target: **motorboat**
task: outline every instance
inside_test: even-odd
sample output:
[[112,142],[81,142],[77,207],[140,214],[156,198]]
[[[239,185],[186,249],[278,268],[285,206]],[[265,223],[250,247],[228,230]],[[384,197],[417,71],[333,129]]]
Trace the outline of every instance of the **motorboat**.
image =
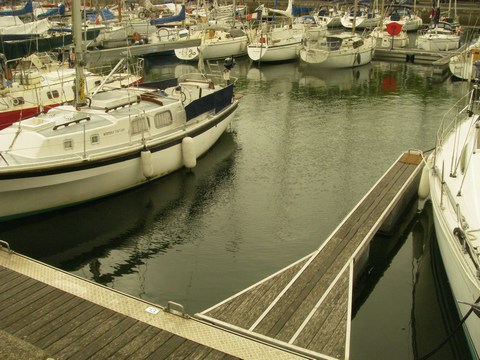
[[202,56],[204,60],[213,60],[224,59],[227,57],[237,57],[247,55],[247,47],[249,40],[246,32],[241,29],[221,26],[216,26],[212,25],[197,30],[193,30],[186,39],[194,40],[196,39],[201,41],[200,46],[179,48],[175,50],[175,54],[178,59],[186,61],[198,61]]
[[303,29],[298,29],[287,27],[273,27],[264,30],[260,29],[258,35],[247,45],[247,50],[249,58],[257,62],[276,62],[293,60],[298,58],[304,34]]
[[449,63],[449,67],[450,71],[455,78],[462,80],[472,81],[475,80],[475,63],[480,60],[480,36],[476,41],[471,44],[463,51],[461,53],[450,58]]
[[480,61],[477,65],[477,79],[473,89],[457,102],[456,106],[444,115],[437,136],[435,150],[428,158],[420,180],[419,195],[422,200],[429,195],[431,200],[437,241],[452,292],[472,353],[472,358],[478,359],[480,355],[480,267],[480,206],[478,202],[480,189],[478,179],[480,175],[480,155],[478,138],[480,130],[480,73]]
[[[74,83],[76,79],[76,73],[71,58],[60,62],[54,53],[38,53],[22,58],[8,60],[0,54],[0,60],[1,66],[4,71],[0,71],[0,130],[16,122],[33,116],[57,106],[74,100]],[[99,73],[85,71],[85,85],[87,94],[95,91],[98,86],[103,83],[105,87],[115,88],[131,86],[143,81],[143,74],[121,71],[119,70],[109,76]]]
[[322,41],[307,42],[300,50],[300,59],[304,62],[321,67],[330,68],[343,68],[359,66],[367,64],[371,62],[375,50],[376,40],[372,37],[364,37],[356,33],[349,32],[326,36]]
[[444,51],[458,49],[460,46],[460,34],[456,30],[451,24],[447,22],[440,21],[438,22],[432,22],[429,26],[426,31],[417,36],[417,47],[424,50],[431,51]]

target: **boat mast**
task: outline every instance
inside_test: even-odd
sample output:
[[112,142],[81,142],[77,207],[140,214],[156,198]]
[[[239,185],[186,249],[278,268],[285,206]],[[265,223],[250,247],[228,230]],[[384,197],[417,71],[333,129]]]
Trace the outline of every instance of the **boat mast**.
[[354,3],[354,15],[352,25],[352,35],[354,35],[355,34],[356,20],[358,5],[358,0],[355,0]]
[[86,103],[85,86],[85,81],[84,72],[85,60],[83,48],[84,44],[82,40],[82,22],[81,7],[80,0],[74,0],[72,3],[72,28],[74,44],[73,54],[74,52],[76,74],[75,93],[75,98],[74,105],[77,107],[82,105]]

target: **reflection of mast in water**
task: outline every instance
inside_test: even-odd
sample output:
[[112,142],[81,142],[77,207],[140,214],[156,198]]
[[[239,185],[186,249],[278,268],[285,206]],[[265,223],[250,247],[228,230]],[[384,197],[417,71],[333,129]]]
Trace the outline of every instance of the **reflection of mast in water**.
[[[454,301],[439,252],[434,231],[431,203],[427,202],[412,231],[412,307],[411,312],[412,346],[414,358],[419,359],[432,351],[445,339],[450,335],[455,327],[460,321],[456,310]],[[463,331],[458,331],[449,341],[435,352],[431,359],[464,359],[469,358],[468,347]]]
[[[144,276],[147,271],[148,260],[156,255],[163,253],[178,244],[183,243],[191,231],[195,231],[194,223],[197,217],[205,212],[205,208],[215,199],[214,194],[231,178],[232,174],[234,157],[231,153],[234,149],[233,134],[227,132],[197,166],[193,171],[187,170],[181,172],[180,179],[175,179],[175,184],[180,187],[174,192],[180,196],[166,206],[162,203],[160,208],[155,209],[156,205],[155,201],[150,201],[149,206],[153,208],[142,218],[142,222],[136,228],[129,231],[105,245],[99,253],[96,248],[90,253],[77,258],[70,262],[70,266],[75,261],[74,269],[79,269],[87,263],[91,275],[84,274],[85,277],[91,277],[95,282],[112,286],[117,278],[136,273],[141,277],[139,284],[139,297],[145,293],[144,284]],[[163,179],[159,179],[157,191],[161,192]],[[115,246],[118,242],[121,246]],[[87,255],[89,259],[85,261]]]

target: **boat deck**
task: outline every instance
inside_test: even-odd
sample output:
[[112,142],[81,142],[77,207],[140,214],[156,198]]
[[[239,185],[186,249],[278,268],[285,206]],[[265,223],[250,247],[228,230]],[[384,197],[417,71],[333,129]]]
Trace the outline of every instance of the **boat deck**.
[[316,252],[248,289],[196,316],[225,328],[240,332],[263,341],[268,341],[280,347],[303,353],[308,356],[321,359],[330,358],[346,359],[350,357],[349,350],[353,284],[367,253],[368,244],[378,230],[389,231],[385,226],[392,224],[391,218],[398,209],[399,203],[417,189],[419,173],[423,166],[421,153],[405,153],[392,166]]

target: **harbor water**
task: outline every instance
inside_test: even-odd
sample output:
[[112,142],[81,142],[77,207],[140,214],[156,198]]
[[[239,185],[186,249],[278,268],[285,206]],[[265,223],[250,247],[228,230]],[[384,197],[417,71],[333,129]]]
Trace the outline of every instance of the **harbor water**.
[[[443,115],[465,92],[471,84],[432,77],[431,66],[408,63],[373,62],[361,68],[338,70],[320,70],[297,63],[253,65],[248,58],[239,58],[231,76],[238,78],[235,90],[242,100],[230,128],[192,170],[183,169],[148,185],[89,204],[0,224],[0,239],[9,242],[13,250],[90,280],[163,306],[172,301],[182,304],[190,315],[203,311],[307,255],[318,248],[403,151],[411,149],[431,151]],[[431,210],[428,202],[420,212],[415,201],[390,236],[377,236],[372,244],[369,271],[356,289],[351,348],[351,359],[420,359],[442,342],[459,322],[436,245]],[[145,61],[147,81],[174,77],[196,70],[196,64],[179,63],[173,56],[163,56]],[[429,359],[469,359],[469,352],[461,329]]]

